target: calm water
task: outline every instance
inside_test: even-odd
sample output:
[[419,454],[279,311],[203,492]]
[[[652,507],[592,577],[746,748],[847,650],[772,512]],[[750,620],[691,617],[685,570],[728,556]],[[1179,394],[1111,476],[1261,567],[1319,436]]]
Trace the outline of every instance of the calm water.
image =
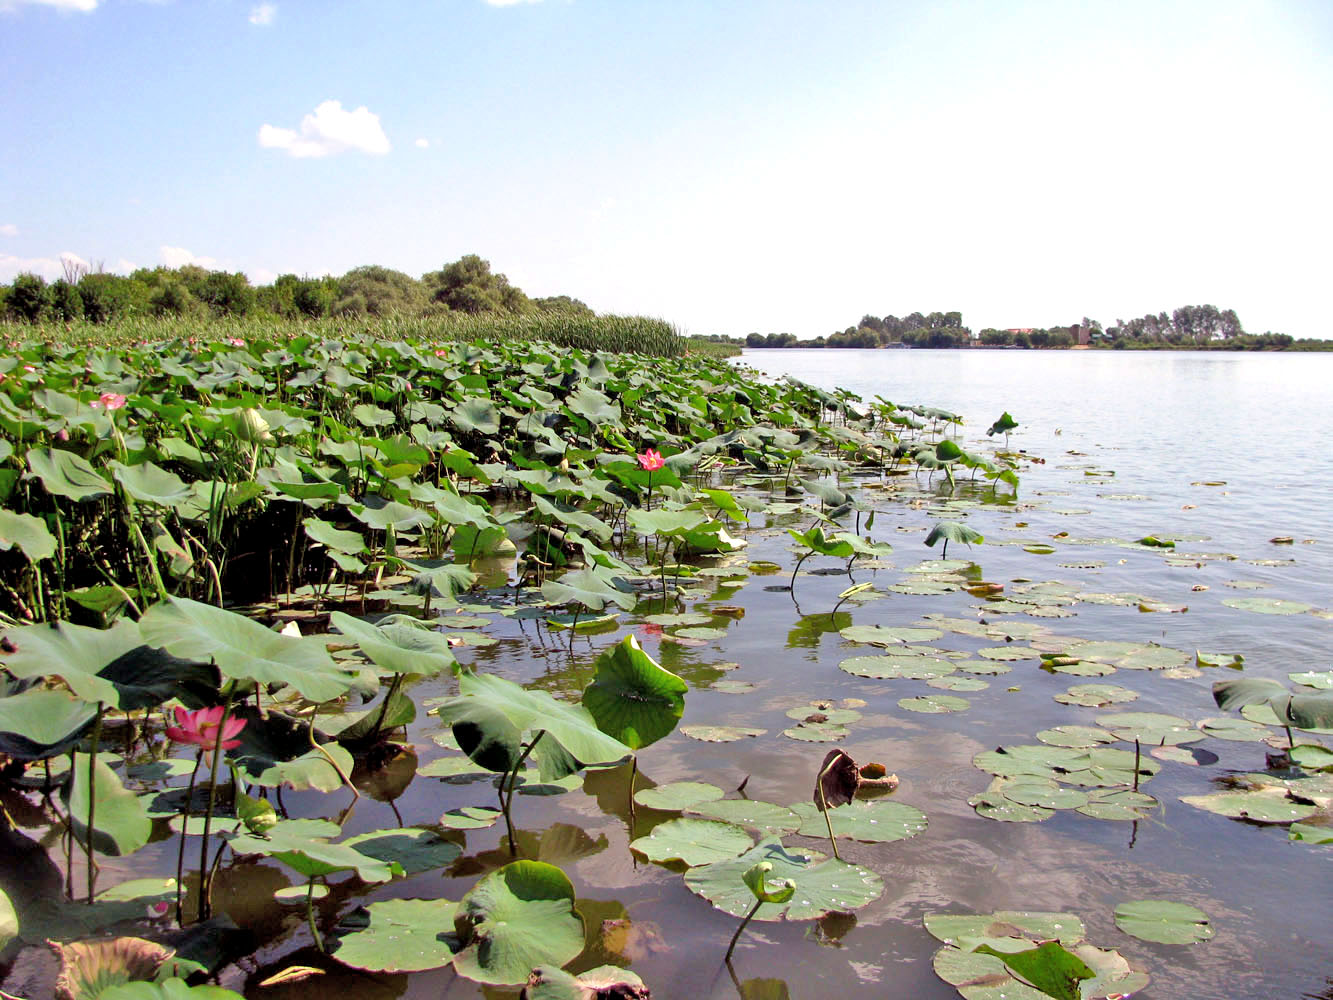
[[[691,610],[729,603],[746,609],[741,620],[717,619],[727,636],[696,647],[667,644],[628,615],[618,633],[569,641],[530,622],[491,616],[485,630],[500,642],[459,654],[478,668],[569,694],[583,688],[597,652],[635,628],[649,652],[690,681],[684,723],[760,726],[766,735],[732,745],[697,742],[677,732],[640,753],[641,784],[705,780],[776,803],[806,801],[827,746],[786,739],[787,710],[817,698],[861,698],[864,716],[841,745],[857,759],[882,761],[902,779],[896,798],[926,812],[930,828],[914,840],[878,845],[844,842],[843,855],[881,874],[885,893],[850,922],[751,924],[735,955],[735,970],[749,998],[901,997],[938,1000],[958,995],[930,969],[937,943],[922,929],[921,916],[934,911],[1069,910],[1084,919],[1091,943],[1121,950],[1154,976],[1145,996],[1159,998],[1332,997],[1330,849],[1289,842],[1284,828],[1249,825],[1189,807],[1178,796],[1210,792],[1217,775],[1263,769],[1265,745],[1207,739],[1217,763],[1196,768],[1168,762],[1146,788],[1161,805],[1144,823],[1106,822],[1063,811],[1043,823],[999,823],[979,817],[965,801],[991,781],[970,762],[978,751],[1031,742],[1048,725],[1094,724],[1098,710],[1059,705],[1052,696],[1090,678],[1051,675],[1029,659],[973,694],[968,712],[931,716],[902,711],[898,699],[935,692],[920,681],[863,679],[838,670],[839,661],[871,650],[844,642],[835,631],[802,633],[784,574],[708,591]],[[967,417],[963,437],[979,448],[989,423],[1007,409],[1021,423],[1010,443],[1030,456],[1016,503],[966,511],[988,543],[948,553],[977,560],[989,581],[1062,581],[1095,592],[1136,592],[1190,610],[1175,615],[1080,602],[1066,619],[1004,618],[1047,625],[1056,636],[1142,641],[1244,654],[1247,674],[1286,680],[1287,671],[1330,669],[1330,619],[1310,614],[1274,617],[1228,608],[1226,597],[1261,595],[1328,608],[1333,601],[1331,356],[1092,353],[767,351],[740,359],[774,376],[791,373],[817,385],[950,409]],[[589,776],[581,792],[516,799],[515,823],[535,838],[528,849],[568,871],[592,921],[621,920],[580,965],[629,964],[661,999],[738,996],[720,960],[736,922],[686,890],[679,874],[632,858],[625,768]],[[276,865],[223,869],[216,907],[276,936],[266,973],[313,956],[288,954],[306,933],[296,914],[276,915],[269,895],[291,877]],[[499,827],[467,833],[464,864],[370,890],[335,891],[321,911],[330,919],[357,903],[396,896],[458,899],[485,867],[501,863]],[[939,552],[921,544],[940,495],[909,502],[867,489],[878,511],[873,534],[896,548],[882,567],[853,572],[880,589],[911,578],[904,570]],[[360,997],[516,996],[516,991],[485,991],[444,971],[368,978],[345,972],[256,995],[322,1000],[338,990]],[[344,828],[351,833],[402,823],[428,825],[449,808],[495,803],[492,788],[417,777],[393,806],[363,799]],[[1214,940],[1188,947],[1149,944],[1118,932],[1111,913],[1119,902],[1143,898],[1171,898],[1204,908],[1217,931]],[[1132,710],[1171,712],[1195,721],[1217,716],[1209,685],[1226,670],[1179,677],[1123,669],[1105,680],[1138,692]],[[960,591],[933,597],[892,593],[849,610],[856,624],[911,625],[930,612],[974,619],[987,613],[978,600]],[[796,587],[801,613],[827,613],[848,583],[835,559],[810,559]],[[787,528],[810,523],[794,514],[769,524],[756,514],[743,558],[794,564]],[[436,719],[422,715],[410,735],[423,762],[439,755]],[[1149,533],[1182,538],[1173,554],[1111,544]],[[726,675],[758,686],[744,696],[707,689],[726,663],[740,665]],[[337,809],[322,797],[287,796],[293,815]],[[937,644],[968,652],[996,642],[947,633]],[[174,840],[142,856],[152,871],[174,863]],[[670,816],[640,809],[635,836]],[[450,692],[433,681],[413,688],[418,702]],[[1056,546],[1051,556],[1023,551],[1034,540]],[[1294,545],[1270,544],[1275,535],[1292,535]],[[1263,589],[1229,588],[1238,579]]]

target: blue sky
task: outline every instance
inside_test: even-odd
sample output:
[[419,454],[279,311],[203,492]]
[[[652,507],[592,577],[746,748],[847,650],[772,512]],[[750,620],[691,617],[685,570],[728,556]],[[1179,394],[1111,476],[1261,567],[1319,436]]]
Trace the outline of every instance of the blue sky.
[[0,0],[0,280],[26,269],[57,275],[62,253],[117,269],[194,260],[268,281],[280,272],[322,274],[374,262],[418,275],[466,253],[479,253],[531,295],[577,295],[598,310],[662,315],[694,334],[790,331],[808,337],[852,325],[861,315],[959,309],[971,327],[1051,326],[1089,315],[1104,322],[1204,302],[1237,309],[1248,330],[1333,338],[1326,292],[1333,211],[1328,175],[1333,139],[1333,5],[1316,2],[730,2],[694,0],[544,0],[498,4],[481,0],[278,1]]

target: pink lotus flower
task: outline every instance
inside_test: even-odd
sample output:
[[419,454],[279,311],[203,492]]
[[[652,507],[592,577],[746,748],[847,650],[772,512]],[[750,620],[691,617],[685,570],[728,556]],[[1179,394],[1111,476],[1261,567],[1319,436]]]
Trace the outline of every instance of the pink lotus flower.
[[69,431],[65,428],[61,428],[55,435],[56,439],[66,443],[69,439]]
[[660,469],[664,466],[665,461],[662,455],[654,449],[649,448],[644,453],[637,455],[638,462],[643,470],[651,472]]
[[37,369],[32,365],[24,365],[23,370],[28,373],[35,373]]
[[232,346],[237,347],[243,347],[247,344],[244,339],[236,337],[227,338],[227,343]]
[[664,632],[663,626],[659,624],[648,622],[640,624],[640,631],[646,637],[659,637],[663,636]]
[[90,405],[94,408],[105,407],[106,410],[111,411],[117,410],[126,406],[127,398],[125,395],[111,392],[103,392],[97,401],[93,401]]
[[224,711],[223,705],[191,712],[181,707],[174,708],[177,726],[167,726],[166,735],[176,742],[193,744],[209,749],[215,748],[220,740],[223,749],[233,749],[241,743],[235,738],[246,727],[246,720],[233,717],[228,718],[225,725],[221,725]]

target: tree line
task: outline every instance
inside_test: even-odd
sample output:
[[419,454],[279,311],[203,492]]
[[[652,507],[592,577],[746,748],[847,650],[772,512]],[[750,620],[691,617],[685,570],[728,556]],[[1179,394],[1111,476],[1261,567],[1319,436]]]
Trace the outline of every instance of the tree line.
[[332,317],[432,316],[451,313],[520,315],[543,312],[595,315],[584,302],[568,296],[530,297],[480,257],[472,253],[418,278],[377,264],[355,268],[340,276],[311,277],[285,273],[268,285],[253,286],[245,274],[196,266],[142,268],[124,276],[66,260],[64,276],[50,283],[36,274],[19,274],[10,285],[0,285],[0,315],[12,321],[105,322],[133,316],[183,317],[187,318],[265,315],[294,319]]

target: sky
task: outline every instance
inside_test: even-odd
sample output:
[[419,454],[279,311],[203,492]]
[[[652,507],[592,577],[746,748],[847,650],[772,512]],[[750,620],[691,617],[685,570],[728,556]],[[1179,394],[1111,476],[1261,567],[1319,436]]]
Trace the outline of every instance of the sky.
[[855,325],[861,316],[959,310],[971,328],[1042,327],[1093,318],[1104,324],[1195,303],[1235,309],[1247,329],[1333,339],[1327,292],[1333,228],[1333,3],[1252,0],[931,2],[908,0],[276,0],[0,0],[0,281],[27,270],[58,278],[63,254],[113,270],[190,263],[245,272],[258,284],[286,272],[317,275],[374,263],[419,275],[473,252],[532,296],[571,294],[599,311],[662,316],[692,335],[790,332],[808,338]]

